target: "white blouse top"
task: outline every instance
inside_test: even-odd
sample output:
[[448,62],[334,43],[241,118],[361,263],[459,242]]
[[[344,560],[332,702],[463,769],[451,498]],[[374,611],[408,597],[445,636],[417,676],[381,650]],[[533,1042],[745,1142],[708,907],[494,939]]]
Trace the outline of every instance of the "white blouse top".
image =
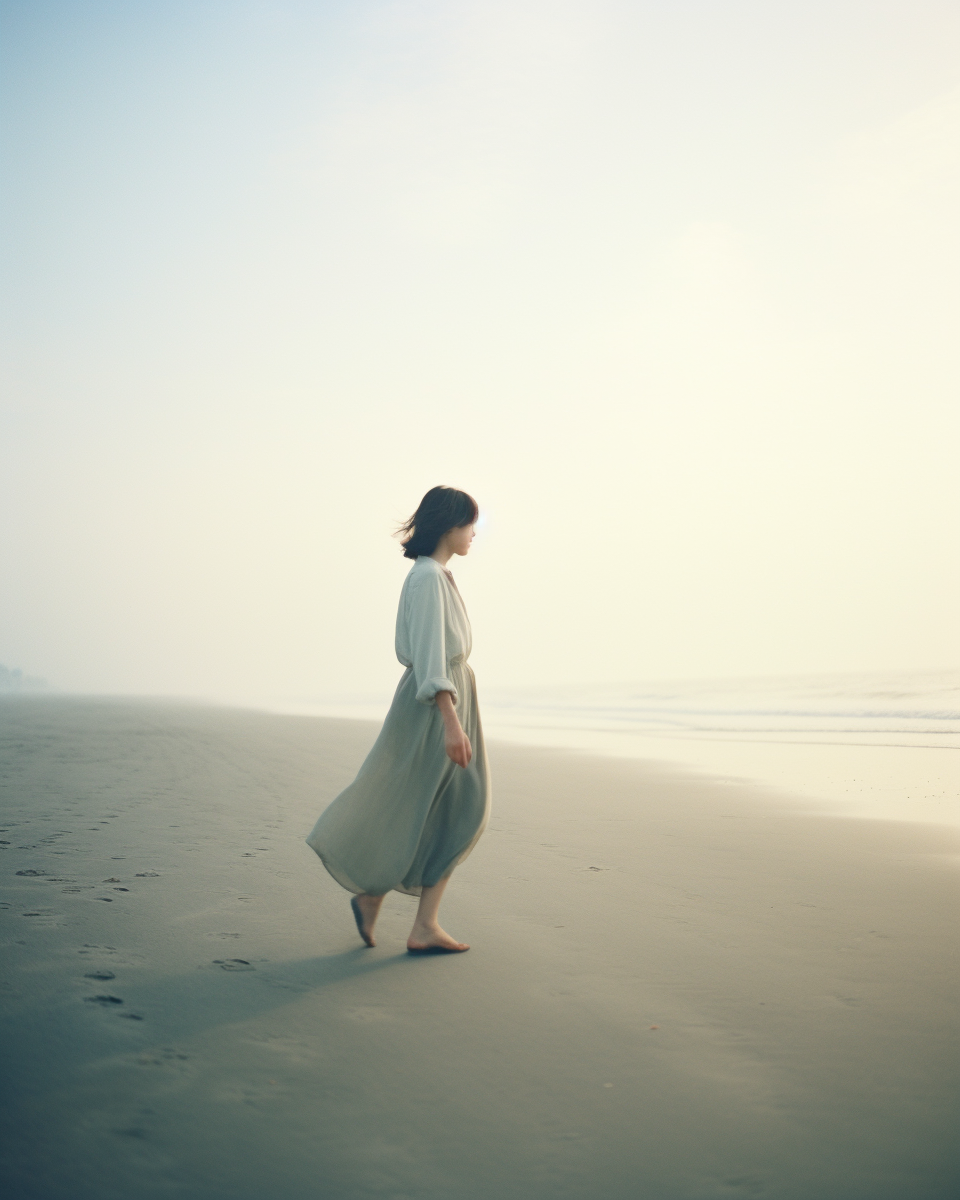
[[437,692],[450,691],[457,703],[457,690],[450,678],[452,664],[466,662],[472,647],[471,629],[464,605],[450,573],[430,556],[419,556],[408,573],[401,592],[396,629],[396,654],[402,665],[413,668],[417,684],[417,701],[434,705]]

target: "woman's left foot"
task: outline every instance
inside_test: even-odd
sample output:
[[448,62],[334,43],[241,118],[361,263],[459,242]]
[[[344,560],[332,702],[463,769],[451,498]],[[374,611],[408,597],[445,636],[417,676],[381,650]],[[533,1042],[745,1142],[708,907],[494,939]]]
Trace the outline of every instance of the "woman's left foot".
[[360,894],[351,897],[351,906],[359,934],[368,947],[372,947],[376,945],[373,933],[373,927],[381,905],[383,897]]

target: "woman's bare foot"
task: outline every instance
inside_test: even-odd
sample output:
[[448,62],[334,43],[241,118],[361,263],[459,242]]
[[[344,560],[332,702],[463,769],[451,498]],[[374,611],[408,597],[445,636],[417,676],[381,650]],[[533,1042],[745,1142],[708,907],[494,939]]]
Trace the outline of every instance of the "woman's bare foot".
[[463,952],[469,949],[469,945],[457,941],[436,924],[431,927],[423,925],[418,922],[414,926],[408,939],[407,946],[408,952],[416,954],[433,953],[456,953]]
[[373,934],[373,928],[384,897],[365,894],[359,894],[351,898],[351,908],[361,937],[368,947],[374,947],[376,943]]

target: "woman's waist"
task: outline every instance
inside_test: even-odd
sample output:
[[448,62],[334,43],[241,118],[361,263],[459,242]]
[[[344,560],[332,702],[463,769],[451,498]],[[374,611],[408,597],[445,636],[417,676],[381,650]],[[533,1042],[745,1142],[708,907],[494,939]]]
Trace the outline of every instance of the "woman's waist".
[[[468,653],[460,653],[446,660],[446,673],[455,670],[469,669],[468,658]],[[408,657],[398,654],[397,656],[400,663],[408,670],[413,670],[413,663]]]
[[[467,654],[457,654],[454,658],[446,660],[446,670],[451,671],[455,671],[459,667],[468,667]],[[402,667],[406,667],[408,671],[413,671],[413,662],[411,661],[402,654],[397,654],[397,659]]]

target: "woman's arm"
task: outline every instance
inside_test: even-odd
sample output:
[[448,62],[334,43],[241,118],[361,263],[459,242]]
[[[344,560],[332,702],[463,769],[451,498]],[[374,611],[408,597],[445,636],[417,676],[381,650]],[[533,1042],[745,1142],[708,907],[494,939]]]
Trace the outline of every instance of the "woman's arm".
[[432,705],[440,691],[449,691],[456,702],[456,687],[447,676],[445,632],[446,624],[443,585],[438,574],[431,573],[413,579],[407,600],[406,623],[412,664],[417,684],[417,701]]
[[448,757],[463,768],[467,767],[472,757],[472,749],[469,739],[461,727],[455,708],[452,694],[448,691],[439,691],[436,695],[436,704],[443,718],[445,729],[445,747]]

